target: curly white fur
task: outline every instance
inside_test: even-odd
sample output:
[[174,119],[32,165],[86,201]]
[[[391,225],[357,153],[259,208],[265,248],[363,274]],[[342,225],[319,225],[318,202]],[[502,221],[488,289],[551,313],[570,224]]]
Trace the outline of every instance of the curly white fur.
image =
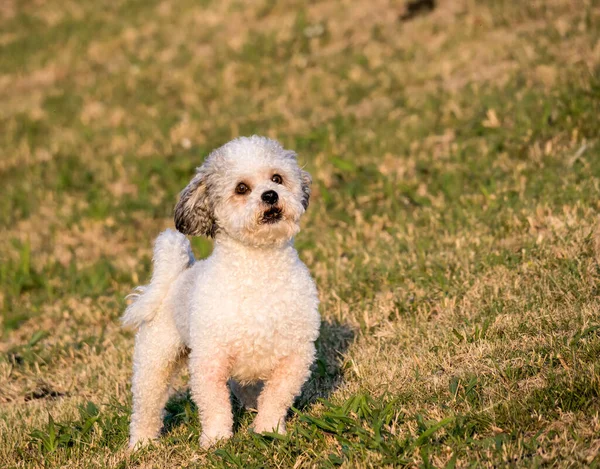
[[[285,433],[285,415],[309,376],[320,324],[316,286],[293,246],[293,237],[299,230],[299,219],[306,209],[310,192],[310,176],[298,167],[295,155],[273,140],[255,136],[235,140],[212,152],[182,194],[175,210],[176,227],[185,234],[204,234],[215,238],[214,251],[207,260],[194,261],[189,242],[183,234],[170,230],[161,233],[155,242],[153,275],[149,286],[139,288],[122,319],[124,325],[138,327],[134,352],[133,401],[130,447],[157,437],[162,425],[162,414],[171,377],[188,358],[192,396],[198,406],[202,423],[201,444],[204,448],[231,435],[233,423],[228,381],[232,390],[246,407],[259,409],[253,427],[255,432],[274,431]],[[264,193],[275,190],[278,200],[266,202]],[[235,190],[243,182],[249,190],[242,195]]]

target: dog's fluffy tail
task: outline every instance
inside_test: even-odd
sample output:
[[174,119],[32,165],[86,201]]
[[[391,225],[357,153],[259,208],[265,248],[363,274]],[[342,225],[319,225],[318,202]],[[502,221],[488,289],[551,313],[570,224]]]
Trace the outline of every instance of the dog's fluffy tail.
[[156,314],[171,285],[175,279],[195,261],[188,239],[182,234],[171,229],[167,229],[159,235],[155,241],[153,259],[153,274],[150,284],[138,287],[127,298],[132,300],[121,319],[122,325],[129,328],[138,328],[143,322],[152,320]]

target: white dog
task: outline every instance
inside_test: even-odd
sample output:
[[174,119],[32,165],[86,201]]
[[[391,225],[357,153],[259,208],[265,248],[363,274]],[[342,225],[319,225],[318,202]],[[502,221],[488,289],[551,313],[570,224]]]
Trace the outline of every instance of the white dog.
[[[293,246],[293,237],[299,232],[299,220],[308,205],[311,179],[309,174],[298,167],[295,152],[284,149],[278,142],[262,137],[237,138],[212,152],[183,191],[175,208],[176,231],[166,230],[157,237],[154,249],[154,272],[149,285],[138,288],[122,319],[124,325],[139,328],[135,341],[133,379],[133,410],[130,432],[130,447],[158,437],[162,424],[162,413],[167,397],[170,380],[186,359],[189,363],[191,394],[198,407],[202,426],[200,446],[207,447],[219,440],[231,437],[233,421],[228,384],[246,408],[257,408],[258,414],[253,424],[254,432],[274,431],[285,434],[285,415],[309,376],[320,325],[316,286]],[[208,259],[196,262],[185,234],[214,237],[214,251]]]

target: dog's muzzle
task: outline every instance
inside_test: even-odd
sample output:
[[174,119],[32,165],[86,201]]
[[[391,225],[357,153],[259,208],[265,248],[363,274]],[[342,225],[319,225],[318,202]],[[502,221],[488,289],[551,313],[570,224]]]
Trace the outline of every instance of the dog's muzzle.
[[261,219],[261,223],[266,224],[271,224],[276,223],[282,219],[283,215],[283,211],[280,207],[273,206],[265,211]]

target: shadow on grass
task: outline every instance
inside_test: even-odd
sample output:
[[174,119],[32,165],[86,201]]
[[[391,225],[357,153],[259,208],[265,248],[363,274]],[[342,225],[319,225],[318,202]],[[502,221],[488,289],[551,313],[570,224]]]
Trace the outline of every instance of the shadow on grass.
[[410,21],[420,15],[423,15],[431,12],[435,9],[436,5],[436,0],[414,0],[407,3],[405,13],[398,18],[402,22]]
[[[296,399],[295,406],[301,410],[305,410],[322,398],[327,399],[343,382],[342,364],[344,355],[354,339],[354,331],[347,325],[324,320],[321,324],[320,335],[316,343],[317,351],[317,357],[313,365],[311,376],[303,387],[301,395]],[[182,424],[187,426],[195,433],[199,433],[199,423],[196,405],[192,400],[189,389],[183,389],[172,396],[167,403],[164,421],[163,435],[167,435]],[[234,418],[234,431],[238,430],[243,423],[249,420],[249,412],[245,411],[232,395]]]
[[316,344],[317,350],[317,357],[314,364],[311,376],[303,387],[301,395],[296,401],[296,407],[302,411],[321,398],[327,399],[343,382],[342,364],[344,355],[354,339],[354,331],[348,325],[324,320],[321,325],[320,334]]

